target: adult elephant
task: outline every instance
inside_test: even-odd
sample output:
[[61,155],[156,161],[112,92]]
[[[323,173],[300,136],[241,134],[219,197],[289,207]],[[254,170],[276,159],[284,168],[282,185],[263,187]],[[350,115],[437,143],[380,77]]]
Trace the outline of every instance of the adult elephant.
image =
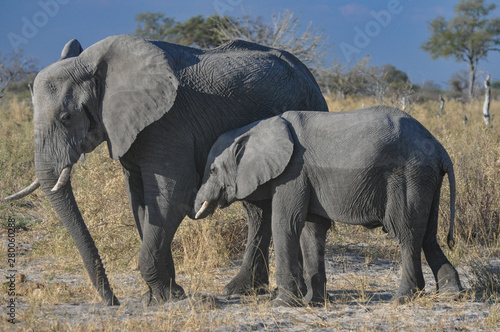
[[[92,151],[106,140],[112,159],[119,159],[123,167],[130,202],[142,242],[139,259],[139,271],[149,287],[145,300],[148,304],[166,301],[172,297],[184,297],[184,290],[175,282],[175,270],[171,252],[171,242],[180,223],[186,215],[192,216],[192,206],[210,148],[220,134],[237,127],[293,109],[306,110],[327,110],[327,105],[313,76],[297,58],[286,52],[243,41],[233,41],[211,50],[201,50],[159,41],[149,41],[128,34],[106,38],[83,51],[77,40],[70,41],[65,47],[60,60],[44,69],[37,76],[34,83],[35,168],[38,179],[33,185],[12,198],[22,197],[40,184],[78,248],[92,282],[105,302],[110,305],[119,303],[110,286],[100,257],[75,201],[70,181],[71,168],[83,154]],[[247,247],[240,272],[225,289],[226,294],[236,293],[268,283],[267,259],[270,236],[270,203],[244,203],[248,218],[249,228]],[[318,226],[311,223],[312,232]]]

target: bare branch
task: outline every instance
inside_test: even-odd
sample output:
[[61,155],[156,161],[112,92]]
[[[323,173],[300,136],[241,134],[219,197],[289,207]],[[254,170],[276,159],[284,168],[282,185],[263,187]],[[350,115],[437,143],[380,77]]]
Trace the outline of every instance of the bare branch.
[[23,80],[27,78],[31,74],[35,73],[36,61],[31,57],[24,57],[23,51],[22,50],[18,51],[13,51],[12,53],[2,56],[0,53],[0,98],[3,97],[4,93],[9,86],[14,82]]
[[238,39],[242,39],[251,41],[272,47],[285,50],[295,55],[309,67],[318,67],[321,59],[326,53],[328,48],[326,41],[326,35],[321,31],[316,30],[311,21],[303,33],[299,23],[301,17],[294,17],[294,13],[289,11],[285,11],[273,16],[273,20],[271,25],[263,23],[261,18],[255,19],[245,17],[228,25],[218,27],[214,33],[221,35],[224,40]]

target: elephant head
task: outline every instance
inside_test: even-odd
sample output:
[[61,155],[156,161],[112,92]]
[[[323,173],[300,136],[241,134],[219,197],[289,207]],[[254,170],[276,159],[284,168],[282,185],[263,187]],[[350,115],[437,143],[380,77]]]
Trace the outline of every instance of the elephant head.
[[[281,117],[274,117],[266,120],[259,121],[238,129],[230,131],[220,136],[212,147],[207,162],[201,187],[197,194],[195,202],[196,219],[204,218],[213,212],[217,205],[222,208],[237,200],[242,200],[252,195],[263,194],[258,192],[259,187],[282,174],[289,163],[294,149],[293,139],[286,123]],[[268,197],[258,196],[263,199]]]
[[35,163],[37,179],[29,188],[9,198],[16,199],[34,190],[39,183],[78,247],[93,284],[107,304],[119,304],[109,285],[99,254],[84,222],[74,198],[70,182],[71,167],[78,161],[81,155],[93,151],[102,141],[107,141],[109,151],[112,158],[117,159],[125,154],[141,130],[163,116],[172,106],[175,100],[178,83],[167,54],[154,45],[140,38],[132,36],[114,36],[105,39],[83,51],[78,41],[72,40],[65,47],[59,61],[43,69],[35,78],[33,96],[34,107]]

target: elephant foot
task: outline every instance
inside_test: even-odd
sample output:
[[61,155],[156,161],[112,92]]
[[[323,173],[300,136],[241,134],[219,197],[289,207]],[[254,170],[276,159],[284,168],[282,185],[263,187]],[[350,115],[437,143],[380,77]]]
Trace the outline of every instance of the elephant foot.
[[442,286],[441,285],[438,289],[439,298],[443,300],[451,301],[455,301],[461,299],[465,293],[465,289],[460,286],[462,285],[458,284],[449,283]]
[[413,300],[419,296],[424,292],[417,290],[405,290],[403,291],[398,291],[394,297],[393,299],[393,303],[397,305],[403,305],[408,304]]
[[303,300],[306,304],[311,307],[318,307],[325,306],[326,303],[330,303],[334,301],[333,300],[326,292],[326,294],[318,295],[310,295],[310,293],[307,293]]
[[443,298],[449,300],[457,300],[464,294],[464,289],[461,285],[458,275],[456,271],[450,264],[445,265],[439,270],[438,275],[437,289],[440,298]]
[[394,304],[399,305],[403,305],[411,303],[413,300],[424,297],[426,294],[423,288],[419,289],[414,289],[402,291],[398,291],[392,300]]
[[393,299],[393,303],[397,305],[405,305],[410,303],[413,298],[413,295],[396,295]]
[[185,293],[181,286],[175,285],[176,286],[166,288],[164,292],[156,292],[151,290],[151,289],[147,292],[143,294],[141,301],[143,305],[148,306],[154,306],[161,305],[169,301],[175,301],[185,299],[186,297]]
[[104,303],[108,306],[120,306],[120,302],[119,301],[116,297],[117,296],[111,295],[113,296],[108,296],[104,301]]
[[269,283],[267,279],[263,280],[259,280],[255,277],[251,275],[253,273],[240,271],[223,289],[223,296],[238,295],[260,295],[269,293]]
[[304,306],[304,302],[301,298],[297,296],[292,294],[288,294],[280,291],[276,299],[274,299],[271,303],[273,307],[287,306],[290,307],[297,307]]

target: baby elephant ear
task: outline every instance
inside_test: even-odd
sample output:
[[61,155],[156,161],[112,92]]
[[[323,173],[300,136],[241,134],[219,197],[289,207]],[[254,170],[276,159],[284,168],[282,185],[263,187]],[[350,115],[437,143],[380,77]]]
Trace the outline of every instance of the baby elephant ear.
[[83,49],[81,45],[78,40],[74,39],[72,39],[66,44],[61,53],[60,61],[61,60],[78,56],[83,52]]
[[235,140],[233,154],[236,164],[235,195],[237,199],[243,199],[253,193],[259,186],[264,184],[270,180],[279,176],[284,170],[290,161],[294,147],[293,140],[286,123],[281,117],[274,117],[259,122],[256,126],[249,125],[250,129]]

